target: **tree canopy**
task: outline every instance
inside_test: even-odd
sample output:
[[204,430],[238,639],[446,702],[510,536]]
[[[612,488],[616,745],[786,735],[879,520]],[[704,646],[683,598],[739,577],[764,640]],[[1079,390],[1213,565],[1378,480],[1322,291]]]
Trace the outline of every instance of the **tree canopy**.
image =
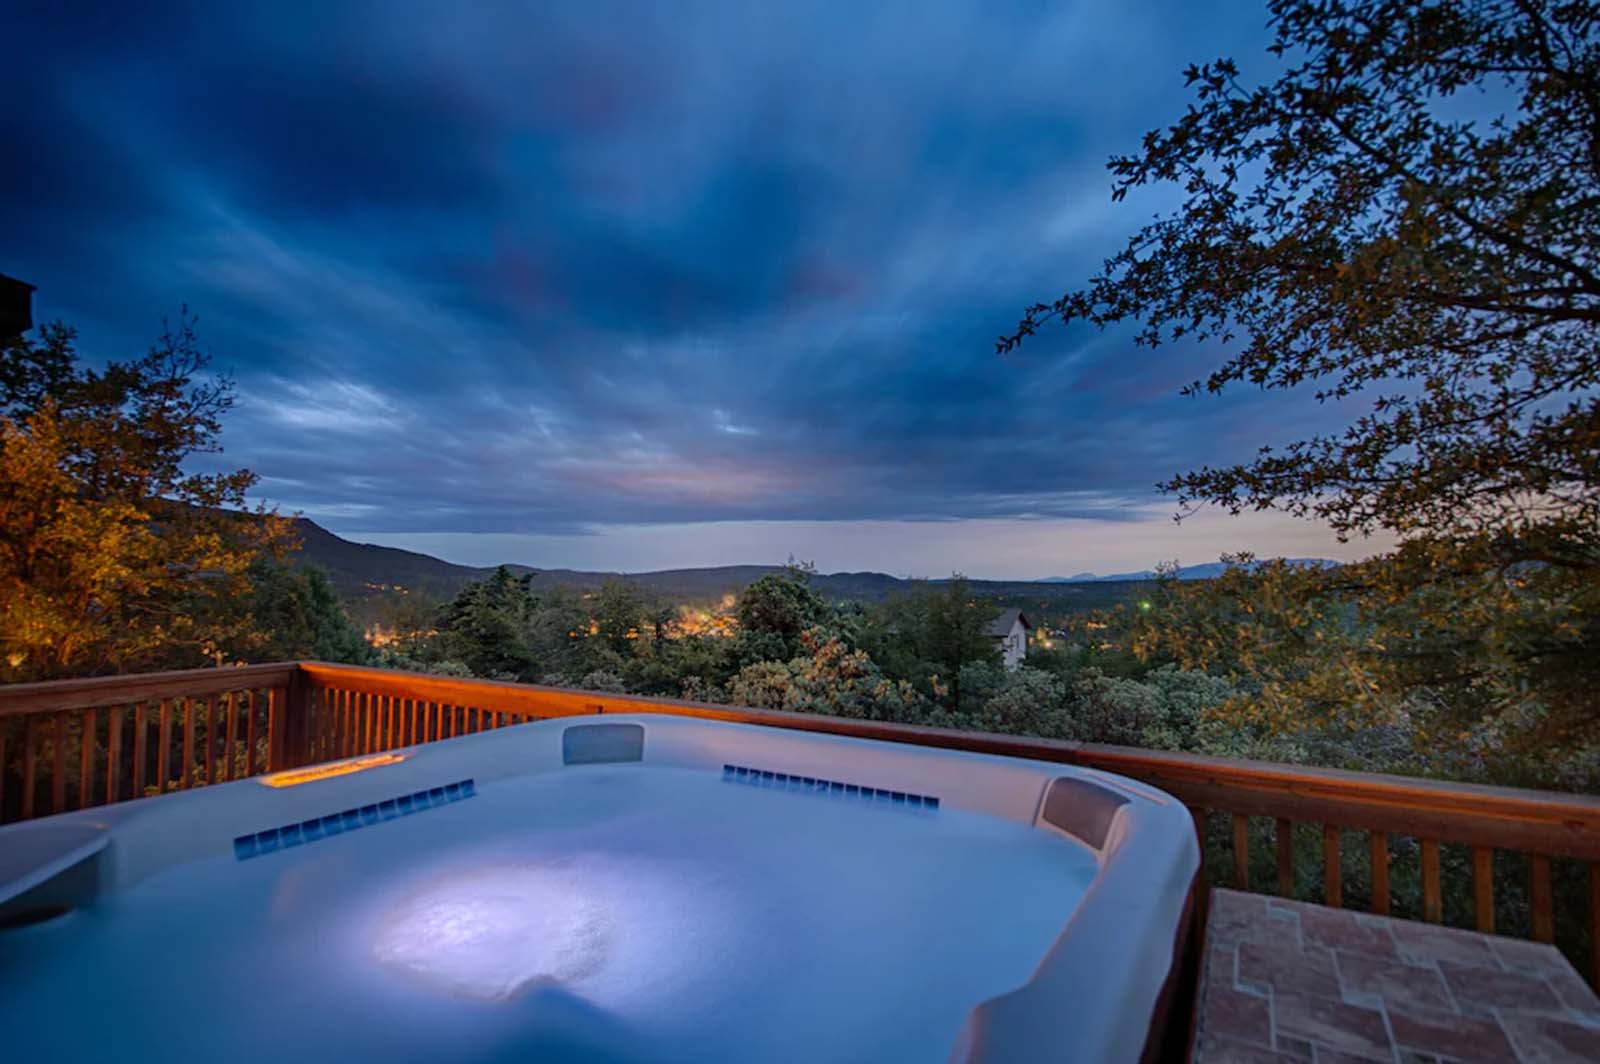
[[1114,200],[1150,183],[1177,183],[1186,195],[1181,207],[1140,229],[1086,286],[1032,307],[998,348],[1010,351],[1051,318],[1104,324],[1137,320],[1141,345],[1187,340],[1227,352],[1222,364],[1189,390],[1217,392],[1239,383],[1279,390],[1311,385],[1318,400],[1371,395],[1370,408],[1342,432],[1262,450],[1251,462],[1182,473],[1163,485],[1191,500],[1316,515],[1346,535],[1383,528],[1402,534],[1518,534],[1530,556],[1590,551],[1600,508],[1600,274],[1600,72],[1600,5],[1539,0],[1274,0],[1270,7],[1282,72],[1272,82],[1251,86],[1230,58],[1188,68],[1196,100],[1175,124],[1146,134],[1140,153],[1113,158]]
[[42,327],[36,339],[16,338],[0,349],[0,656],[6,679],[17,680],[214,663],[250,644],[252,620],[240,606],[250,598],[252,566],[282,560],[294,543],[287,521],[264,509],[248,510],[245,495],[257,478],[248,469],[217,473],[192,472],[185,465],[195,455],[217,452],[222,418],[234,402],[231,381],[206,374],[208,362],[187,315],[142,357],[93,369],[81,364],[72,330],[58,324]]
[[1208,503],[1233,511],[1273,508],[1324,521],[1344,538],[1386,530],[1399,548],[1339,570],[1239,564],[1217,583],[1168,584],[1155,609],[1128,624],[1140,652],[1240,678],[1231,710],[1286,730],[1314,721],[1403,726],[1424,754],[1445,745],[1460,755],[1452,773],[1506,759],[1525,772],[1597,774],[1600,724],[1590,693],[1600,679],[1600,131],[1600,3],[1539,0],[1273,0],[1277,77],[1258,84],[1230,58],[1188,68],[1195,101],[1172,125],[1147,133],[1139,151],[1110,161],[1115,201],[1150,183],[1180,186],[1182,204],[1139,229],[1087,284],[1031,308],[997,348],[1010,352],[1048,322],[1137,323],[1137,344],[1187,343],[1221,360],[1189,393],[1213,393],[1240,386],[1304,393],[1361,410],[1343,430],[1276,446],[1268,441],[1251,460],[1179,473],[1160,486],[1180,497],[1180,512]]

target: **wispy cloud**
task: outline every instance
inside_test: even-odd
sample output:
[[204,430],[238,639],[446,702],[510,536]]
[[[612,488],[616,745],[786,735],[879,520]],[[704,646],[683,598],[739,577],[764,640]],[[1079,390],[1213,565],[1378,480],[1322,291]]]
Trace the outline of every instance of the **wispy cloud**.
[[1249,395],[1192,402],[1175,394],[1217,351],[1133,349],[1125,332],[1053,331],[1010,359],[990,351],[1023,306],[1079,281],[1164,199],[1111,206],[1103,161],[1182,108],[1182,64],[1225,53],[1265,68],[1261,12],[1158,0],[1119,5],[837,4],[775,13],[764,5],[646,5],[623,34],[611,14],[585,5],[461,6],[375,0],[317,10],[154,3],[133,19],[66,17],[43,5],[10,5],[0,17],[0,39],[28,42],[0,72],[0,143],[18,145],[26,166],[0,168],[1,269],[40,283],[39,312],[77,322],[94,357],[137,351],[179,302],[199,312],[204,339],[241,386],[224,457],[260,471],[264,496],[334,523],[409,533],[580,535],[590,528],[759,521],[892,522],[1093,520],[1109,527],[1137,524],[1159,479],[1200,462],[1224,462],[1304,431],[1303,415]]

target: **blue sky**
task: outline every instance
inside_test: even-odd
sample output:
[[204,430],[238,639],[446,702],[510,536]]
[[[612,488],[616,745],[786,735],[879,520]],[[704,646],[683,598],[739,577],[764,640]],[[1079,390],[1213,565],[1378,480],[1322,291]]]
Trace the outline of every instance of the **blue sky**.
[[1248,76],[1271,77],[1264,12],[1251,3],[580,4],[59,5],[22,2],[0,13],[0,37],[10,41],[0,143],[21,148],[0,173],[0,271],[37,283],[36,314],[77,324],[90,356],[136,354],[182,303],[199,315],[204,342],[240,387],[222,459],[259,472],[261,497],[356,538],[408,546],[464,561],[627,569],[811,558],[824,568],[1013,577],[1209,560],[1225,549],[1350,557],[1372,550],[1274,515],[1173,523],[1154,482],[1188,466],[1229,461],[1335,421],[1306,398],[1250,393],[1189,400],[1176,393],[1221,356],[1196,347],[1134,348],[1126,333],[1054,328],[1013,356],[994,356],[991,342],[1028,303],[1068,289],[1173,196],[1159,189],[1112,206],[1104,161],[1183,108],[1185,63],[1235,55]]

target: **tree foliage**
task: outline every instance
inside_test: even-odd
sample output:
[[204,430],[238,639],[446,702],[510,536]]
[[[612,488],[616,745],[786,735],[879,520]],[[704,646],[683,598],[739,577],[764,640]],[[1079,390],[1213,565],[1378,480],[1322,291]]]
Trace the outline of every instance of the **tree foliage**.
[[923,692],[956,708],[962,704],[963,671],[971,664],[998,664],[999,648],[987,629],[999,612],[994,603],[975,596],[967,579],[956,573],[948,581],[920,586],[913,594],[889,602],[863,631],[862,640],[891,676],[912,682]]
[[812,568],[792,562],[782,570],[762,576],[747,586],[739,597],[736,608],[741,644],[739,652],[742,661],[787,661],[805,652],[802,637],[810,630],[833,628],[837,620],[836,610],[811,585]]
[[185,467],[193,456],[217,452],[222,418],[234,401],[229,380],[206,376],[207,361],[187,315],[141,358],[93,369],[80,364],[73,331],[61,325],[44,326],[36,339],[16,338],[0,350],[0,654],[6,679],[19,680],[216,663],[251,641],[252,619],[237,606],[250,595],[252,565],[283,558],[294,543],[287,521],[264,509],[246,513],[245,493],[257,479],[252,472],[196,473]]
[[1236,64],[1227,58],[1186,71],[1197,100],[1173,126],[1147,134],[1140,153],[1113,159],[1114,199],[1152,182],[1180,184],[1183,206],[1140,230],[1086,287],[1032,308],[1000,348],[1011,349],[1047,319],[1141,323],[1138,342],[1211,341],[1231,351],[1222,365],[1190,389],[1216,392],[1241,382],[1274,390],[1313,384],[1319,400],[1372,394],[1371,409],[1338,435],[1313,437],[1240,465],[1183,474],[1166,485],[1192,499],[1317,515],[1345,533],[1385,528],[1404,534],[1497,533],[1526,525],[1592,529],[1600,516],[1600,400],[1592,392],[1600,378],[1600,67],[1600,4],[1497,0],[1442,4],[1417,0],[1276,0],[1270,5],[1284,71],[1271,83],[1247,87]]
[[1587,695],[1600,680],[1600,261],[1600,3],[1538,0],[1276,0],[1270,5],[1280,74],[1255,85],[1226,58],[1186,71],[1196,99],[1183,116],[1110,164],[1116,200],[1149,183],[1181,186],[1182,205],[1139,230],[1087,285],[1032,308],[998,347],[1009,352],[1049,320],[1137,324],[1140,345],[1185,342],[1225,353],[1220,365],[1187,392],[1218,392],[1238,386],[1310,391],[1317,401],[1365,405],[1344,430],[1262,450],[1248,462],[1181,473],[1163,485],[1187,507],[1274,508],[1324,521],[1344,537],[1385,530],[1401,543],[1395,552],[1340,571],[1238,568],[1217,584],[1168,589],[1168,606],[1142,623],[1141,645],[1191,664],[1258,678],[1249,715],[1287,729],[1302,717],[1416,727],[1418,742],[1457,741],[1485,756],[1495,749],[1526,753],[1549,743],[1600,745],[1600,719]]
[[248,568],[249,593],[240,604],[245,619],[238,642],[229,647],[231,660],[258,661],[311,660],[360,664],[366,662],[371,654],[361,629],[353,623],[325,574],[318,568],[297,569],[265,559],[258,559]]

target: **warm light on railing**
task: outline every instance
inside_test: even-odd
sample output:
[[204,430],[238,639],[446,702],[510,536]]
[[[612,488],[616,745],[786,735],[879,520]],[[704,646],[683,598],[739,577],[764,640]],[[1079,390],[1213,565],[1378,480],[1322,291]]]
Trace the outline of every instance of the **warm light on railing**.
[[291,770],[257,777],[258,782],[273,788],[285,788],[325,779],[343,776],[382,766],[401,762],[406,759],[402,754],[384,753],[338,762]]

